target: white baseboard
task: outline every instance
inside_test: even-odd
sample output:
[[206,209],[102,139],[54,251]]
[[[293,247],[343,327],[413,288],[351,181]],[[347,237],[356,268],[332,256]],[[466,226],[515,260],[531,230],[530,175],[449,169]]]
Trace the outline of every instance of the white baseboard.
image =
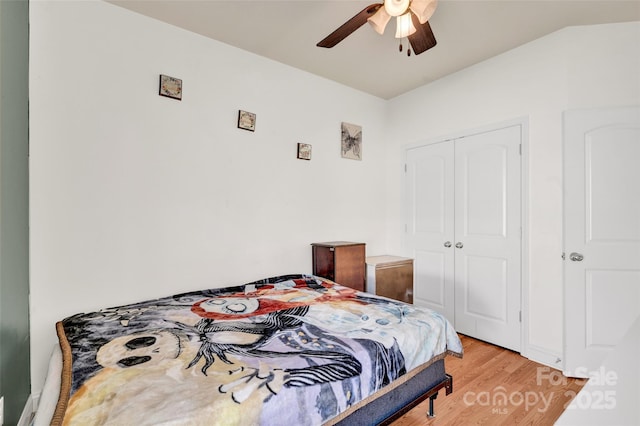
[[18,422],[17,426],[29,426],[32,418],[35,411],[34,401],[31,395],[29,395],[26,402],[21,415]]
[[564,361],[561,354],[535,345],[527,345],[527,352],[521,354],[531,360],[550,367],[558,370],[562,371],[564,367]]

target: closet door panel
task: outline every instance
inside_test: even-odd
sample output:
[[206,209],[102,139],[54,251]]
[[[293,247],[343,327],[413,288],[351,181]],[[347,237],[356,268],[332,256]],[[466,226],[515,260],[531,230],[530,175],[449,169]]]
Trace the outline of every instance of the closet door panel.
[[421,277],[419,285],[415,285],[414,292],[414,301],[419,301],[419,304],[425,305],[444,314],[446,311],[447,276],[446,267],[446,260],[444,255],[436,251],[416,250],[414,254],[415,270],[413,275]]
[[464,191],[458,198],[462,200],[461,210],[463,227],[456,229],[456,235],[458,239],[471,236],[484,237],[505,238],[507,222],[506,217],[506,193],[507,147],[499,145],[479,146],[465,146],[462,140],[460,150],[466,150],[465,154],[459,155],[462,161],[458,166],[461,171],[461,177],[464,181],[458,187]]
[[520,208],[520,147],[521,133],[520,126],[513,126],[459,139],[455,143],[455,248],[455,327],[460,332],[514,350],[520,350],[520,253],[521,249]]
[[[453,202],[454,151],[453,144],[444,142],[407,150],[407,161],[406,193],[407,201],[407,246],[414,261],[414,304],[428,307],[444,315],[453,322],[454,316],[453,247]],[[447,241],[452,244],[448,247],[444,247]]]

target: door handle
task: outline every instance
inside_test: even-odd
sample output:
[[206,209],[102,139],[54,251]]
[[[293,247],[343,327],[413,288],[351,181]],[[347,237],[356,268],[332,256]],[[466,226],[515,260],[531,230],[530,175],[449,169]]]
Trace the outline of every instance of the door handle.
[[570,260],[575,261],[581,261],[585,258],[584,257],[582,254],[574,252],[572,252],[569,257],[570,257]]
[[444,244],[444,247],[448,248],[452,246],[452,243],[450,241],[446,241]]
[[455,247],[459,249],[463,248],[463,243],[461,242],[457,242],[455,245]]

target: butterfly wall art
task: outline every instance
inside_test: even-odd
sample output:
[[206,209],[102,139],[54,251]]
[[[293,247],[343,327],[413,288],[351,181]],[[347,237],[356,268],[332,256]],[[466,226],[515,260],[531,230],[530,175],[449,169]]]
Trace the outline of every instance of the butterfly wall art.
[[362,160],[362,127],[354,124],[342,122],[341,127],[341,156],[345,158],[358,160]]

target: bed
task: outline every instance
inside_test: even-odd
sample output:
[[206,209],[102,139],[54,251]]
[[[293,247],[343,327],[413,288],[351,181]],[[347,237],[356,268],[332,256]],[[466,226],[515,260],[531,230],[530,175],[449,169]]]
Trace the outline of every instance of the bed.
[[430,398],[430,415],[439,390],[452,391],[452,378],[444,372],[445,355],[462,356],[462,347],[457,335],[446,319],[434,311],[351,289],[319,277],[307,275],[288,275],[261,280],[240,286],[193,292],[68,317],[56,324],[60,347],[54,351],[34,424],[117,424],[156,425],[160,424],[247,425],[321,425],[386,424],[426,398]]

